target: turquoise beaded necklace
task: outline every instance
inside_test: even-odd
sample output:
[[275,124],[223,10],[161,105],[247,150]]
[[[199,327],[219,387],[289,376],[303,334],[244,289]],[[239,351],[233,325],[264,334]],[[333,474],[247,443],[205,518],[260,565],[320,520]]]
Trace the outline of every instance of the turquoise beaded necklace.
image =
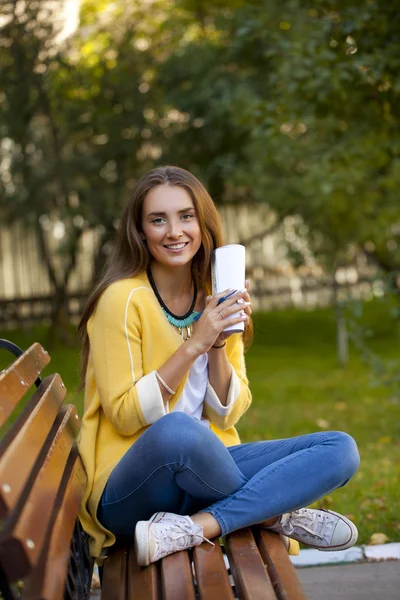
[[164,303],[159,293],[155,283],[150,268],[147,272],[149,281],[154,292],[168,321],[173,327],[177,329],[184,340],[188,339],[192,335],[193,329],[193,323],[199,314],[198,311],[193,310],[197,299],[197,288],[195,280],[193,280],[194,291],[193,298],[190,308],[184,315],[180,316],[173,314]]

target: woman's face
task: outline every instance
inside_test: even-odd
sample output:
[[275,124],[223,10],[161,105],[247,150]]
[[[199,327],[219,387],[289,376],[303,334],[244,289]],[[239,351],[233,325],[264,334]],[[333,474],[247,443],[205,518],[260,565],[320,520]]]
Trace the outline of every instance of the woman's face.
[[201,246],[201,231],[193,201],[187,191],[180,186],[160,185],[147,192],[142,209],[142,232],[146,239],[148,250],[156,261],[165,266],[172,267],[182,266],[190,262]]

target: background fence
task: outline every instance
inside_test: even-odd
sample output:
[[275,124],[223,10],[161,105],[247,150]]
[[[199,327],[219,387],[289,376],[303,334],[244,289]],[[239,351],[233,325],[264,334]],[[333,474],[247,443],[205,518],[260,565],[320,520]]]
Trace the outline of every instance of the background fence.
[[[220,207],[226,243],[242,243],[246,244],[247,275],[251,278],[254,308],[267,310],[291,306],[311,308],[329,305],[333,301],[334,287],[332,281],[315,262],[294,271],[288,259],[288,247],[285,228],[291,227],[291,223],[276,224],[274,214],[265,206],[234,205]],[[7,327],[26,322],[49,320],[52,312],[54,289],[34,230],[25,228],[20,222],[8,227],[0,227],[0,326]],[[76,264],[71,274],[68,285],[68,309],[71,317],[74,321],[79,315],[92,284],[95,259],[100,243],[101,229],[85,231],[81,238]],[[358,257],[355,265],[338,270],[336,277],[336,289],[339,299],[346,297],[367,298],[381,294],[383,285],[376,278],[376,269],[367,263],[365,257]],[[65,266],[62,249],[63,237],[63,225],[57,221],[46,226],[46,242],[51,252],[53,265],[62,273]]]

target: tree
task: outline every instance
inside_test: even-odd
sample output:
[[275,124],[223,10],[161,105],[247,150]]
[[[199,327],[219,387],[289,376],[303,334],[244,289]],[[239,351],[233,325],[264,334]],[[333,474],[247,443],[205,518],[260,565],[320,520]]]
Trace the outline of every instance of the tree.
[[[36,229],[42,253],[54,290],[53,331],[60,331],[64,339],[66,318],[65,292],[68,281],[75,264],[77,248],[81,231],[75,222],[69,204],[68,167],[63,152],[64,140],[49,82],[61,64],[56,44],[56,38],[60,31],[60,26],[55,9],[61,7],[50,3],[14,1],[1,0],[3,24],[0,53],[1,72],[0,77],[0,87],[4,90],[0,116],[1,145],[3,165],[8,166],[1,171],[0,204],[2,218],[8,221],[19,220]],[[57,270],[52,260],[40,219],[45,213],[62,218],[70,233],[63,248],[61,272]]]
[[[399,177],[399,36],[396,29],[397,2],[388,5],[381,0],[360,1],[318,0],[311,6],[302,0],[263,3],[258,0],[155,0],[145,3],[122,0],[82,1],[80,29],[62,47],[56,44],[57,23],[53,13],[34,0],[29,2],[0,0],[6,19],[0,51],[0,83],[4,92],[0,115],[2,158],[9,166],[1,171],[0,199],[3,219],[23,218],[35,226],[50,216],[64,222],[64,269],[60,276],[50,258],[44,254],[62,305],[82,232],[91,227],[102,231],[95,273],[100,271],[127,195],[138,177],[157,163],[175,163],[191,170],[205,182],[217,202],[257,200],[268,204],[281,222],[289,215],[301,220],[302,236],[307,237],[308,247],[333,276],[337,267],[350,259],[353,247],[362,248],[385,269],[399,268],[400,207],[396,196]],[[297,251],[296,261],[305,258]]]
[[[194,165],[207,174],[216,172],[219,177],[219,198],[255,198],[270,205],[282,221],[287,215],[302,216],[302,230],[315,257],[326,266],[336,291],[336,269],[354,259],[354,247],[364,250],[385,270],[399,269],[400,252],[397,239],[400,232],[400,205],[397,199],[399,176],[399,88],[400,39],[397,29],[398,5],[379,1],[346,3],[330,0],[310,4],[297,0],[284,3],[237,2],[233,8],[227,1],[214,6],[207,2],[180,2],[194,22],[200,3],[202,8],[197,34],[179,45],[160,70],[167,104],[186,114],[187,125],[169,139],[170,150],[188,165]],[[337,310],[341,362],[346,360],[346,335],[341,310]],[[199,119],[202,127],[200,132],[193,129]]]
[[[51,338],[61,336],[65,342],[68,337],[67,294],[69,279],[74,268],[82,233],[90,228],[101,227],[102,235],[94,269],[99,273],[104,264],[104,248],[115,232],[116,222],[128,192],[137,177],[154,163],[145,150],[150,107],[143,87],[151,56],[145,60],[135,41],[135,26],[143,14],[139,9],[125,22],[123,8],[128,9],[129,3],[120,3],[112,28],[107,20],[98,22],[94,18],[100,9],[91,3],[83,6],[82,28],[69,43],[61,47],[57,43],[59,28],[56,16],[61,3],[44,7],[41,2],[1,1],[4,21],[0,59],[1,67],[0,84],[4,94],[0,118],[3,165],[0,204],[2,220],[23,220],[28,226],[35,227],[54,292],[54,304]],[[55,219],[63,225],[63,239],[58,257],[51,254],[44,228]]]

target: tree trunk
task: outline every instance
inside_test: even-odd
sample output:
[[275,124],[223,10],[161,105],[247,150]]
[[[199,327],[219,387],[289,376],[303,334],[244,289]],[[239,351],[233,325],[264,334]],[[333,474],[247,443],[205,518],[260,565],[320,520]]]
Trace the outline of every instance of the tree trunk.
[[53,348],[60,342],[65,346],[70,347],[74,345],[74,337],[70,330],[70,323],[68,303],[68,295],[67,288],[63,285],[56,289],[53,301],[52,319],[48,335],[48,342],[49,348]]
[[340,366],[344,367],[348,365],[349,355],[348,333],[346,319],[344,313],[343,308],[338,299],[338,287],[336,279],[336,269],[333,275],[332,287],[333,285],[333,293],[336,327],[337,355]]
[[41,225],[38,223],[36,229],[40,249],[42,258],[45,265],[54,291],[51,321],[49,332],[48,343],[50,349],[60,342],[68,346],[74,345],[74,337],[70,331],[68,299],[68,285],[70,276],[75,266],[79,240],[83,232],[75,230],[72,235],[68,255],[68,263],[63,274],[58,277],[52,262],[46,239]]
[[106,263],[108,259],[108,252],[106,251],[106,247],[109,243],[115,239],[115,229],[112,223],[105,225],[105,230],[101,237],[97,252],[94,258],[93,268],[92,285],[91,287],[93,288],[95,284],[99,281],[101,277]]

